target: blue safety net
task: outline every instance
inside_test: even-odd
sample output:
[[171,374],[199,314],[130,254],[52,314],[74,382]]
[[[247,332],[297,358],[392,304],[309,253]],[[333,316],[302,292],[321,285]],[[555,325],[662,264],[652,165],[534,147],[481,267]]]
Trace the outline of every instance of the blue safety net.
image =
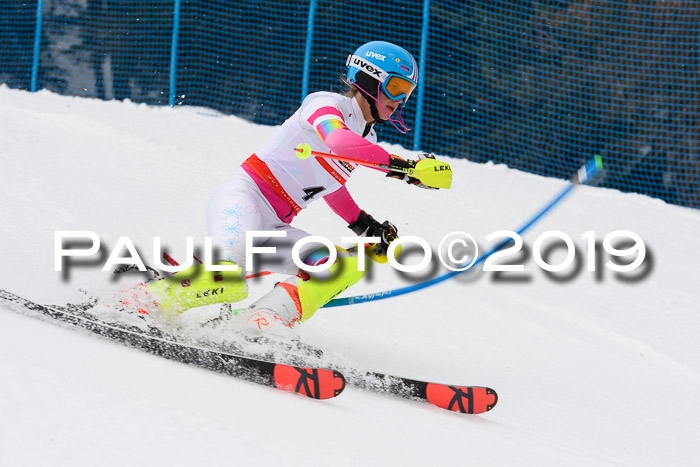
[[0,5],[0,83],[5,83],[11,87],[29,89],[31,80],[33,61],[34,38],[36,27],[37,7],[36,3],[17,0],[4,0]]
[[450,1],[446,0],[397,1],[283,0],[232,1],[228,0],[3,0],[0,4],[0,83],[26,90],[47,89],[62,94],[107,99],[124,99],[156,105],[198,105],[269,125],[278,125],[296,110],[305,93],[323,90],[342,91],[346,56],[368,40],[386,40],[401,45],[415,56],[422,70],[422,82],[402,112],[412,132],[402,135],[387,124],[379,130],[380,139],[412,148],[483,162],[491,161],[538,174],[565,178],[594,154],[601,154],[607,166],[603,186],[642,193],[684,206],[700,207],[700,4],[695,0]]

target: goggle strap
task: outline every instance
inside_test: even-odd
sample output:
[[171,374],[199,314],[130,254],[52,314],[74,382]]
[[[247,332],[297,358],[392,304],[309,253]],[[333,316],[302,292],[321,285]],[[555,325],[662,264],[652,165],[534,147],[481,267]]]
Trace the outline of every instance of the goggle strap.
[[[390,117],[388,120],[396,130],[403,134],[407,133],[410,130],[405,123],[402,117],[401,112],[404,105],[399,105],[399,110],[397,119],[395,120]],[[354,81],[351,83],[356,86],[359,90],[367,96],[375,101],[383,110],[385,115],[389,114],[379,100],[370,94],[360,86]],[[380,91],[381,84],[378,84],[377,93]],[[401,129],[397,124],[401,125]]]

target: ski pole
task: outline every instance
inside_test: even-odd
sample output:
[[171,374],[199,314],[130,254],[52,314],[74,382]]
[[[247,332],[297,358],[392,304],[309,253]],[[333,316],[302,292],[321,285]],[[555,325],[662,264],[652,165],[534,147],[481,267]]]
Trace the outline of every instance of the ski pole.
[[448,163],[437,160],[428,158],[419,160],[414,168],[407,168],[373,162],[355,158],[314,151],[313,151],[308,143],[300,143],[295,149],[300,159],[306,159],[312,155],[318,157],[354,163],[360,165],[397,172],[405,173],[419,180],[424,184],[431,187],[448,189],[451,187],[452,175],[451,167]]

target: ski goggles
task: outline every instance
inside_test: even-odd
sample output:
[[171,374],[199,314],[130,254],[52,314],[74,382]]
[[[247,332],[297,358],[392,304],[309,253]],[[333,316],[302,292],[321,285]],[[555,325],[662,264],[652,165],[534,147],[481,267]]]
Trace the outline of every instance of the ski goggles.
[[379,81],[381,84],[381,89],[390,99],[394,100],[407,99],[415,88],[416,83],[404,76],[391,72],[387,72],[376,65],[366,61],[361,57],[352,54],[348,56],[346,65],[360,70]]
[[393,100],[398,100],[403,99],[407,100],[415,88],[417,84],[403,77],[396,75],[390,75],[381,85],[381,88],[385,95]]

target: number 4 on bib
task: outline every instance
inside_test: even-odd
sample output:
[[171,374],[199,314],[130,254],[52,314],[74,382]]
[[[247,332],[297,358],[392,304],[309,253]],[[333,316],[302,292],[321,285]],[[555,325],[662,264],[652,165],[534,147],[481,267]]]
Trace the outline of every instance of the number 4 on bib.
[[316,195],[321,192],[325,191],[325,187],[321,186],[314,186],[316,187],[312,187],[304,188],[303,190],[306,194],[303,198],[304,201],[308,201]]

